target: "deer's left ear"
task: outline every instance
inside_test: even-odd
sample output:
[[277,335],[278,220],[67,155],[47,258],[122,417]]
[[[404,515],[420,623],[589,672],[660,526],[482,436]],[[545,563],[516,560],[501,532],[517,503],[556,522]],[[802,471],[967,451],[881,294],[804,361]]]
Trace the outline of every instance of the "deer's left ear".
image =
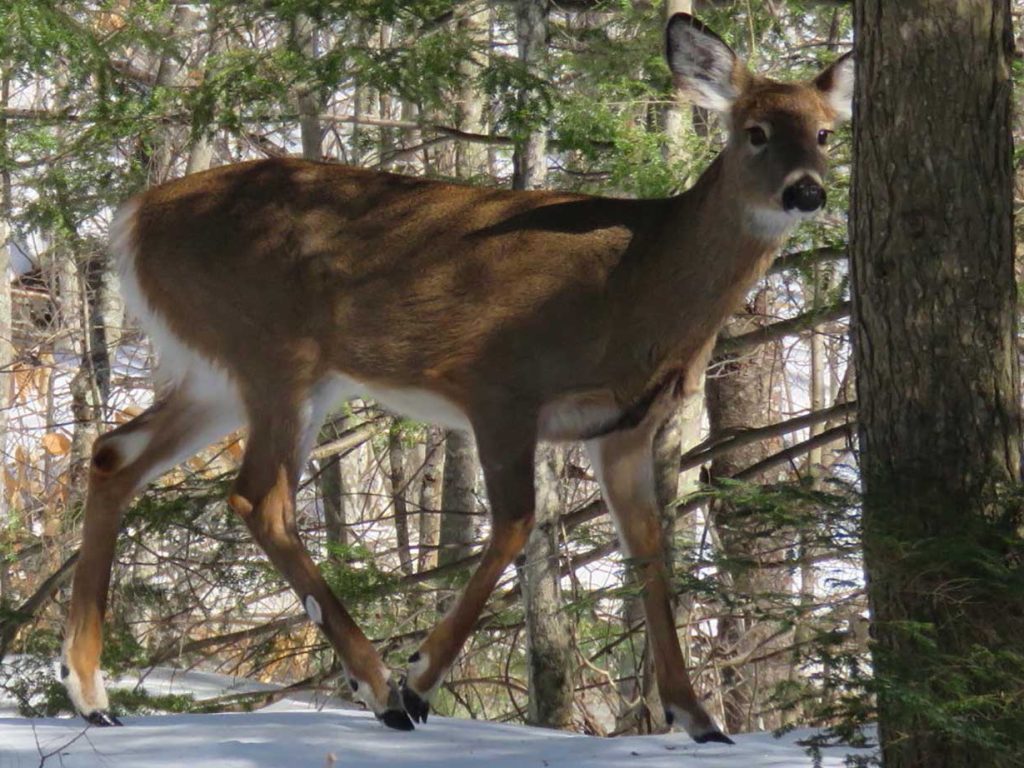
[[852,51],[841,57],[816,77],[813,84],[825,95],[826,99],[836,115],[837,122],[843,122],[849,120],[852,115],[852,102],[854,89],[855,63]]

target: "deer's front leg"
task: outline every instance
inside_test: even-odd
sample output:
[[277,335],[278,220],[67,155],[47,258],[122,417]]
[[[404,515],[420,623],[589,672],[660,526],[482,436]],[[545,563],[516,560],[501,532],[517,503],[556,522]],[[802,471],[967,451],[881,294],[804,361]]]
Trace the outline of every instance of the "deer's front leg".
[[352,691],[387,726],[400,730],[413,730],[413,724],[404,710],[399,688],[374,647],[332,591],[300,540],[295,519],[295,494],[298,477],[300,436],[297,419],[290,421],[278,416],[272,424],[252,417],[250,437],[242,467],[229,499],[229,505],[244,521],[258,543],[298,596],[309,617],[321,630],[341,657]]
[[676,631],[669,574],[664,557],[664,547],[655,488],[652,445],[653,426],[644,424],[632,430],[616,432],[588,443],[587,448],[609,510],[616,524],[623,553],[633,561],[640,583],[648,631],[654,656],[656,679],[669,723],[681,725],[697,743],[712,742],[733,743],[718,727],[699,701],[687,672]]
[[431,699],[476,623],[503,572],[521,552],[528,538],[533,524],[535,501],[533,463],[535,444],[533,434],[517,440],[507,431],[491,439],[477,430],[477,442],[491,508],[492,524],[491,536],[481,561],[456,603],[409,659],[409,667],[403,691],[406,711],[417,721],[426,722]]

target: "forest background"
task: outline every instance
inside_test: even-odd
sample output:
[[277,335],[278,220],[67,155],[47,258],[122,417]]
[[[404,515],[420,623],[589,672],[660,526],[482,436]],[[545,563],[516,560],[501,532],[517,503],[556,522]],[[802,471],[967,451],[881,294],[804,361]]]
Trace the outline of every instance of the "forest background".
[[[28,716],[69,709],[53,674],[77,544],[90,446],[96,435],[152,403],[152,351],[123,309],[105,249],[106,229],[117,203],[149,185],[231,161],[292,155],[489,186],[567,189],[622,197],[671,195],[690,186],[722,145],[719,123],[674,93],[662,53],[664,22],[675,11],[696,12],[762,74],[787,79],[809,76],[852,46],[852,4],[838,0],[707,0],[703,2],[290,0],[257,3],[9,0],[0,11],[0,248],[6,279],[0,290],[0,436],[3,452],[0,537],[0,683]],[[876,716],[862,547],[855,360],[850,341],[851,275],[847,240],[852,141],[848,128],[833,136],[828,211],[802,227],[720,336],[701,396],[684,405],[657,437],[658,481],[678,597],[676,620],[688,664],[709,707],[730,733],[820,724],[847,738]],[[536,724],[606,735],[664,730],[636,592],[581,447],[570,444],[538,451],[538,525],[516,569],[510,569],[434,703],[442,714]],[[345,682],[332,652],[224,503],[245,437],[234,435],[164,477],[128,511],[114,572],[104,660],[107,673],[173,663],[345,694]],[[299,491],[303,538],[334,588],[396,670],[448,606],[486,541],[487,502],[469,436],[396,418],[359,399],[325,425]],[[113,700],[120,712],[196,710],[193,700],[122,691]],[[277,694],[258,692],[202,703],[203,710],[258,707]],[[1024,13],[1024,0],[1012,0],[1013,19]]]

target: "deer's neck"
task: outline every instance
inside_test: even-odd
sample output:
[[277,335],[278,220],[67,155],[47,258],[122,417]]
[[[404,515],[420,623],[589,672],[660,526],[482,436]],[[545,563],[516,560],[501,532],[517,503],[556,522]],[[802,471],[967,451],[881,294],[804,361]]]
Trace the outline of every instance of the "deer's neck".
[[727,157],[721,154],[691,189],[665,203],[664,215],[652,232],[648,246],[637,250],[637,257],[626,264],[625,288],[618,311],[624,333],[619,342],[630,349],[632,374],[623,378],[623,390],[617,393],[619,401],[630,400],[658,383],[671,371],[703,367],[710,342],[731,313],[737,309],[750,287],[762,276],[787,235],[787,227],[767,227],[742,202],[745,196],[729,180]]

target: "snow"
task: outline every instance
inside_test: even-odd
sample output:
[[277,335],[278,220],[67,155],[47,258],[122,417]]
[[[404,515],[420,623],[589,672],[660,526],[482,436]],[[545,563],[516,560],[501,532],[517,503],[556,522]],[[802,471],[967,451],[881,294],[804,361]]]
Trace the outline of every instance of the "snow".
[[[627,765],[661,768],[695,766],[702,768],[747,768],[765,766],[776,768],[810,768],[814,762],[796,742],[812,733],[799,730],[779,739],[765,733],[736,736],[737,745],[696,745],[683,734],[605,739],[480,721],[434,718],[411,733],[390,731],[376,721],[370,713],[336,709],[317,711],[302,708],[243,714],[183,715],[124,718],[124,728],[85,728],[81,721],[0,719],[0,768],[39,766],[41,755],[53,754],[46,764],[68,768],[123,766],[135,768],[181,767],[249,768],[291,766],[366,768],[372,766],[470,768],[524,768],[528,766],[610,768]],[[828,749],[821,766],[840,768],[850,748]]]
[[[684,733],[607,739],[483,721],[434,717],[411,733],[388,730],[371,715],[342,701],[306,693],[290,694],[257,712],[241,714],[200,714],[124,717],[124,728],[91,728],[78,718],[48,719],[0,717],[0,768],[28,768],[42,765],[65,768],[215,768],[364,768],[383,766],[391,768],[546,768],[618,768],[625,765],[649,768],[811,768],[815,763],[798,742],[813,736],[814,730],[797,730],[778,739],[767,733],[735,735],[736,745],[696,745]],[[197,700],[244,692],[276,690],[280,687],[213,673],[156,668],[139,677],[118,679],[116,686],[142,685],[152,694],[191,692]],[[869,755],[869,751],[840,747],[823,750],[822,768],[843,768],[847,754]]]

